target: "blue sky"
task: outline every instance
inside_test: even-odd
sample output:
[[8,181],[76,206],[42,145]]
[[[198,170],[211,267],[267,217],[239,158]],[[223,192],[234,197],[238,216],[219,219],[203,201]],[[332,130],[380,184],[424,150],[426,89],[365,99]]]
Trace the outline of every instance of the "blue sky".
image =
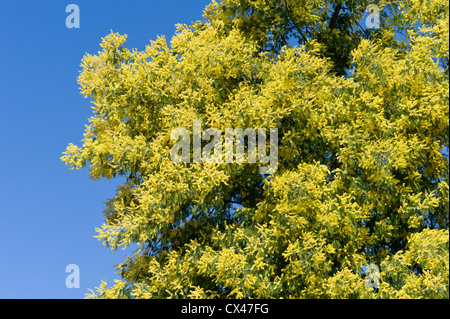
[[[128,35],[127,47],[141,50],[159,35],[165,35],[167,40],[171,39],[177,23],[189,23],[202,18],[202,13],[209,0],[122,1],[112,0],[39,0],[0,0],[0,227],[0,298],[83,298],[89,289],[98,286],[103,278],[110,283],[116,277],[114,265],[122,261],[131,251],[118,251],[113,253],[95,238],[95,227],[100,227],[103,221],[104,202],[113,195],[120,180],[93,182],[88,178],[86,169],[75,171],[68,170],[60,159],[68,143],[80,144],[87,119],[92,115],[89,101],[81,96],[76,81],[80,68],[81,59],[86,52],[94,54],[99,51],[101,38],[113,31]],[[66,6],[73,3],[78,5],[80,10],[80,29],[67,29],[65,22],[68,15],[65,11]],[[80,271],[80,288],[68,289],[64,283],[68,275],[65,271],[68,264],[78,264]]]

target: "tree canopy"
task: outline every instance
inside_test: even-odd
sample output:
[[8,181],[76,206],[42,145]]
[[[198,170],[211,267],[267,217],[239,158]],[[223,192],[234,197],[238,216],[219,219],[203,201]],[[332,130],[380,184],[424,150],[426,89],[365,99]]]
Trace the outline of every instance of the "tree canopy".
[[[124,182],[106,204],[104,225],[97,229],[99,240],[112,249],[131,247],[136,249],[116,268],[123,278],[110,285],[103,281],[91,297],[110,298],[449,298],[449,202],[448,157],[449,135],[449,7],[446,0],[379,1],[380,29],[369,29],[363,25],[366,7],[371,1],[265,0],[214,0],[205,8],[203,20],[187,25],[178,25],[176,33],[168,43],[163,35],[151,42],[143,51],[126,49],[127,36],[113,32],[101,40],[102,50],[97,55],[85,54],[78,81],[83,95],[91,98],[93,113],[86,128],[81,146],[69,145],[61,158],[71,170],[88,166],[90,179],[124,177]],[[224,133],[226,128],[277,129],[278,164],[275,173],[260,174],[261,161],[238,163],[174,162],[170,156],[174,143],[170,133],[177,128],[185,128],[193,135],[193,123],[200,120],[203,128],[213,127]],[[367,284],[367,265],[376,265],[380,271],[376,287]]]

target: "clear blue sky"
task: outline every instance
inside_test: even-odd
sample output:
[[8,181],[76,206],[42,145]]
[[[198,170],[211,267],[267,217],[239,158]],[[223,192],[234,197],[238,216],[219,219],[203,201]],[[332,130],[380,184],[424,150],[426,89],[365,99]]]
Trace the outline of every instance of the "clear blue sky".
[[[87,170],[69,171],[59,159],[69,142],[80,145],[85,124],[92,111],[87,100],[80,95],[76,81],[81,60],[85,52],[95,54],[101,49],[99,45],[101,38],[113,31],[129,35],[127,47],[141,50],[158,35],[165,35],[168,42],[174,33],[176,23],[189,23],[202,18],[202,13],[209,0],[122,1],[100,0],[25,0],[0,0],[0,298],[83,298],[90,288],[98,286],[103,278],[111,283],[117,277],[113,266],[123,260],[127,250],[113,253],[94,237],[96,228],[103,223],[104,202],[113,196],[119,180],[92,182],[87,175]],[[80,7],[80,29],[68,29],[65,24],[66,16],[65,7],[72,3]],[[80,288],[67,289],[65,283],[67,274],[65,270],[68,264],[77,264],[80,269]]]

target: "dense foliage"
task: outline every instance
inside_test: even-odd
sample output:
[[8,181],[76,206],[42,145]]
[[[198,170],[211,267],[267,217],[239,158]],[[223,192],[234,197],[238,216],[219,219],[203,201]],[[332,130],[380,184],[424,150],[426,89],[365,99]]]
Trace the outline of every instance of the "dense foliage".
[[[82,94],[92,99],[94,114],[86,128],[82,146],[69,145],[62,158],[69,168],[89,167],[90,179],[124,177],[125,181],[107,204],[104,223],[98,230],[98,238],[113,249],[131,247],[137,248],[118,268],[123,279],[109,287],[104,281],[91,297],[116,298],[449,298],[449,292],[448,172],[449,114],[448,61],[449,51],[449,8],[446,0],[379,1],[381,28],[372,30],[363,26],[367,1],[334,2],[313,0],[224,0],[219,3],[213,1],[204,11],[204,21],[179,26],[169,44],[160,36],[141,52],[125,48],[127,36],[112,33],[104,38],[98,55],[85,54],[79,79]],[[169,156],[175,141],[170,138],[172,130],[182,127],[192,131],[193,120],[200,120],[203,128],[278,128],[278,166],[274,174],[259,174],[260,163],[174,163]],[[376,288],[366,283],[366,268],[370,263],[380,268],[380,281]]]

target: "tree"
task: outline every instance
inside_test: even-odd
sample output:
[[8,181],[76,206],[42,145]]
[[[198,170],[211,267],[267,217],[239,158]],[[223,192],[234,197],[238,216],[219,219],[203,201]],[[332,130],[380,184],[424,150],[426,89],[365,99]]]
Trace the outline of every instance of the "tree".
[[[291,0],[224,0],[217,4],[214,0],[205,10],[204,21],[179,26],[170,43],[160,36],[141,52],[126,49],[126,35],[113,33],[103,38],[99,55],[85,54],[79,79],[82,95],[92,98],[94,116],[90,118],[81,147],[70,144],[61,159],[73,170],[88,166],[90,179],[125,177],[125,181],[107,203],[104,223],[98,230],[98,238],[111,249],[137,247],[132,255],[116,267],[122,278],[109,287],[104,281],[91,297],[118,298],[449,298],[448,165],[449,125],[448,56],[449,7],[445,0],[379,1],[381,24],[379,30],[368,30],[360,26],[367,1],[338,2]],[[170,153],[176,142],[170,135],[177,127],[186,129],[191,139],[195,139],[194,121],[200,121],[203,131],[210,126],[224,133],[226,128],[277,129],[278,166],[269,174],[260,173],[261,160],[238,163],[194,161],[196,149],[189,150],[189,161],[174,162]],[[374,276],[367,270],[376,267],[380,272],[375,285],[367,280]],[[243,143],[249,151],[251,142]]]

